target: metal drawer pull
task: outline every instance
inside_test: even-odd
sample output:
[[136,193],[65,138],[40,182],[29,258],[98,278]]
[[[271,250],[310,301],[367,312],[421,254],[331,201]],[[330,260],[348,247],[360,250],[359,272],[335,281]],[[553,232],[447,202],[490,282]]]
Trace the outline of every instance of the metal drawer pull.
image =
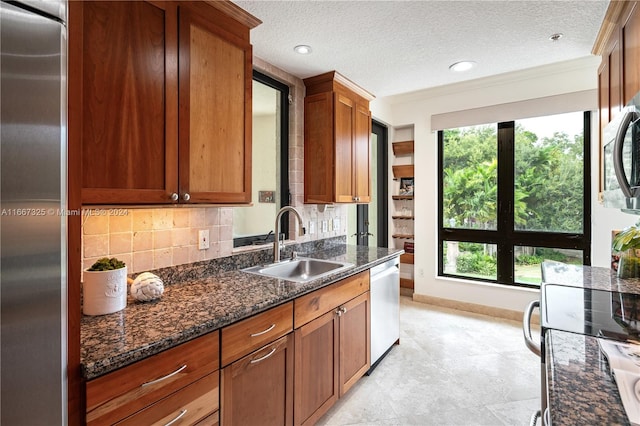
[[187,413],[187,409],[184,409],[180,411],[180,412],[174,419],[169,422],[164,425],[166,426],[170,426],[176,422],[180,419]]
[[179,373],[184,370],[187,366],[187,364],[183,365],[175,371],[167,375],[151,381],[143,383],[141,386],[142,387],[148,386],[159,382],[167,379]]
[[268,358],[274,354],[276,352],[277,348],[278,347],[273,347],[271,351],[267,354],[266,355],[256,359],[252,359],[250,362],[251,364],[258,363]]
[[252,337],[256,337],[267,333],[275,328],[276,324],[274,322],[272,325],[265,330],[260,332],[249,335]]

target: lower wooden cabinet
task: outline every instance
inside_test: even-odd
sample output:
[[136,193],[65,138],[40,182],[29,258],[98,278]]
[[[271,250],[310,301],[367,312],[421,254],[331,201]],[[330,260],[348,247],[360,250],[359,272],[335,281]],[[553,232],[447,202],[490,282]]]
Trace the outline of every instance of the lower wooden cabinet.
[[[166,398],[159,401],[116,424],[120,426],[159,425],[192,425],[198,422],[215,418],[219,405],[219,372],[216,371]],[[214,423],[202,423],[206,424],[216,424]]]
[[294,343],[293,334],[291,333],[223,368],[221,384],[222,414],[222,425],[264,426],[269,425],[291,425],[293,421],[293,413]]
[[198,338],[88,382],[86,387],[87,425],[172,425],[222,426],[311,425],[317,422],[339,398],[343,396],[370,367],[370,308],[369,271],[365,271],[254,316]]
[[337,400],[339,396],[338,370],[339,356],[339,325],[336,312],[330,311],[305,325],[295,331],[296,352],[295,357],[295,381],[294,416],[296,425],[310,425],[315,423]]
[[[196,403],[197,411],[204,414],[199,417],[193,417],[194,407],[188,408],[191,423],[218,410],[219,331],[215,331],[90,381],[86,385],[86,424],[91,425],[111,425],[122,421],[137,413],[150,409],[143,419],[149,419],[148,414],[155,419],[161,413],[165,416],[171,416],[174,411],[157,411],[156,404],[160,402],[163,407],[173,404],[186,404],[193,399]],[[136,424],[152,424],[153,422],[142,421]],[[202,412],[204,406],[208,407],[206,411]]]
[[340,390],[339,395],[342,396],[367,372],[370,367],[370,293],[367,292],[348,302],[341,307],[341,314],[339,317],[339,347],[340,351],[339,362],[339,382]]
[[[317,422],[341,396],[345,394],[370,367],[370,309],[369,272],[367,271],[319,290],[296,300],[295,311],[297,319],[311,320],[295,330],[295,376],[294,421],[295,425],[311,425]],[[318,312],[318,306],[332,307],[329,311],[322,314]],[[354,298],[354,292],[356,288],[361,289]]]

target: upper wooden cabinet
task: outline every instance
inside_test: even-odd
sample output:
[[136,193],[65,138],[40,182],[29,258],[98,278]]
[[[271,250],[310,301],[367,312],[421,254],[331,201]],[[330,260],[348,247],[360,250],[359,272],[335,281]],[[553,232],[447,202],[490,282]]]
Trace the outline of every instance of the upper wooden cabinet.
[[601,129],[618,115],[622,109],[640,90],[640,10],[637,1],[616,1],[610,3],[595,44],[592,53],[603,56],[598,72],[600,123]]
[[371,179],[370,154],[371,116],[369,109],[369,103],[373,96],[336,72],[331,72],[305,79],[306,93],[305,101],[304,190],[304,202],[321,204],[328,203],[367,203],[371,200],[370,183]]
[[[598,71],[598,92],[600,135],[600,153],[602,150],[602,144],[608,142],[603,140],[603,131],[607,124],[613,120],[640,90],[640,7],[636,1],[611,1],[592,50],[593,55],[602,55],[602,61]],[[603,179],[603,163],[601,158],[600,167],[599,191],[602,191]]]
[[252,53],[248,31],[260,22],[229,2],[183,2],[137,1],[111,2],[69,2],[69,149],[81,152],[83,204],[156,204],[181,202],[200,203],[247,203],[251,201],[251,105]]

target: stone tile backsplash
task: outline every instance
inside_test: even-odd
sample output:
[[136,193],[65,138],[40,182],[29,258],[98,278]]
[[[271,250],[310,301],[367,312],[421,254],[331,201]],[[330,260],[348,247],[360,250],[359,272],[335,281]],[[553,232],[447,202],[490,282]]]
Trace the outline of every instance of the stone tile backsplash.
[[[84,210],[83,225],[83,269],[87,268],[100,257],[116,257],[128,264],[128,272],[131,273],[212,259],[231,255],[233,250],[232,215],[232,208],[205,207],[201,208],[111,209]],[[198,230],[209,229],[210,247],[205,250],[198,250]]]
[[[116,257],[127,264],[129,274],[226,257],[233,254],[233,207],[196,207],[170,208],[133,208],[83,209],[83,232],[82,239],[83,261],[83,270],[89,267],[100,257]],[[345,206],[333,206],[320,213],[316,205],[303,205],[297,206],[304,218],[306,228],[311,220],[316,223],[315,233],[299,237],[293,228],[290,237],[299,243],[346,235],[347,211]],[[204,229],[209,229],[210,248],[205,250],[198,250],[198,232]],[[334,220],[340,219],[340,228],[321,233],[320,222]]]

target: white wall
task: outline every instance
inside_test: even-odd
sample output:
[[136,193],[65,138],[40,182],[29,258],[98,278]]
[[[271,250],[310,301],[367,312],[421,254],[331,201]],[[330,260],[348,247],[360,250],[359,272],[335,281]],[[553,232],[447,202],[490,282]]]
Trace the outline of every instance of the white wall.
[[233,208],[233,226],[234,238],[251,235],[265,234],[273,230],[274,221],[278,208],[277,199],[272,203],[264,203],[259,201],[259,191],[273,191],[277,195],[280,191],[277,173],[280,167],[278,156],[280,151],[278,145],[280,141],[277,132],[276,123],[276,114],[272,115],[253,115],[253,128],[252,133],[253,137],[252,146],[252,207]]
[[[438,180],[437,157],[437,134],[431,130],[430,122],[432,114],[437,114],[483,107],[593,89],[597,88],[597,71],[600,61],[600,57],[589,57],[581,59],[473,81],[376,100],[371,107],[375,118],[395,126],[414,125],[415,155],[415,217],[416,248],[415,253],[415,294],[443,298],[461,302],[480,304],[497,308],[521,311],[529,301],[538,298],[538,291],[529,289],[437,277],[437,198]],[[598,266],[609,266],[610,246],[610,233],[612,229],[626,226],[635,222],[635,217],[604,208],[597,204],[597,175],[598,147],[597,114],[593,114],[594,127],[592,132],[593,186],[594,190],[592,220],[593,237],[592,264]]]

